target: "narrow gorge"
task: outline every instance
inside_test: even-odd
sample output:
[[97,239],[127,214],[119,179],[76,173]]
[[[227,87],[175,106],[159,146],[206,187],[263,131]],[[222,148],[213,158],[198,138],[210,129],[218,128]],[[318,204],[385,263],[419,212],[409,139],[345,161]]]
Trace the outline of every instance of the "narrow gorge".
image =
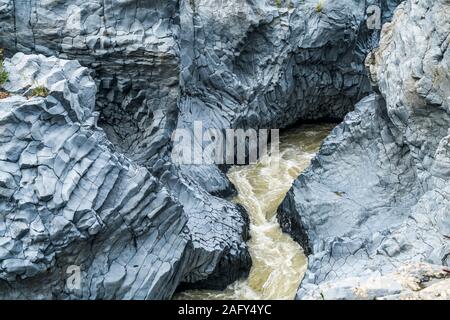
[[244,206],[249,215],[251,239],[247,242],[252,260],[252,265],[248,279],[238,281],[230,285],[223,291],[210,291],[200,290],[184,292],[176,296],[176,299],[193,299],[274,300],[290,300],[294,298],[298,287],[306,270],[307,259],[301,246],[297,243],[287,234],[283,233],[276,218],[276,211],[294,181],[298,176],[310,163],[321,143],[334,126],[330,124],[301,125],[299,129],[290,129],[281,136],[280,153],[276,159],[274,155],[268,155],[259,159],[258,163],[245,166],[235,166],[229,170],[228,175],[230,180],[236,187],[238,194],[235,201]]
[[[45,0],[0,0],[0,299],[317,299],[450,299],[450,148],[450,0],[126,0]],[[264,129],[280,130],[279,155],[270,152],[253,163],[228,163],[217,149],[196,164],[197,151],[225,144],[229,150],[240,152],[239,138],[227,143],[219,139],[224,132],[255,132],[255,138],[262,142]],[[180,145],[193,149],[194,163],[178,163],[174,158],[177,133],[185,134]],[[252,147],[251,134],[244,139],[243,151],[263,151],[262,143]],[[71,284],[73,270],[78,270],[81,278]],[[270,136],[268,145],[277,145],[274,136]]]

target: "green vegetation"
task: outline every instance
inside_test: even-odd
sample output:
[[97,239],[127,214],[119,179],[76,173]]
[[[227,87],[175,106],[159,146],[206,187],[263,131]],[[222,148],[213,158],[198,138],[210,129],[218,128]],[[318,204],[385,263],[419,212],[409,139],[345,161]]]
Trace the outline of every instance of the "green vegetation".
[[189,0],[190,5],[192,10],[193,10],[194,14],[196,11],[196,9],[195,0]]
[[8,81],[8,77],[9,77],[7,72],[6,71],[3,66],[3,49],[0,49],[0,85],[2,85]]
[[32,97],[47,97],[49,93],[47,89],[48,88],[46,88],[42,86],[35,87],[37,88],[32,89],[31,94]]
[[280,9],[282,5],[282,4],[281,0],[275,0],[275,4],[278,9]]
[[2,85],[6,83],[8,79],[8,74],[3,68],[3,63],[4,62],[0,61],[1,65],[0,66],[0,85]]
[[319,0],[319,1],[316,6],[316,12],[318,12],[318,13],[322,12],[324,6],[324,2],[323,0]]

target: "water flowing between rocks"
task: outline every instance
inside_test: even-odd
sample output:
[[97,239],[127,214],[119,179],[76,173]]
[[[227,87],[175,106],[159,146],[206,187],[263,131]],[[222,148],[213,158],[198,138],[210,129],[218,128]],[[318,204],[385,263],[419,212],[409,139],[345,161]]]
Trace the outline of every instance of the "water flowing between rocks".
[[270,155],[261,159],[257,164],[244,166],[233,166],[228,173],[228,177],[235,186],[238,192],[237,197],[233,200],[247,208],[250,220],[250,231],[251,237],[248,244],[253,263],[248,279],[238,281],[227,287],[224,291],[194,290],[183,292],[175,296],[175,299],[243,299],[254,300],[275,299],[293,299],[306,269],[307,259],[301,247],[287,234],[283,233],[276,219],[276,211],[296,178],[308,165],[319,148],[322,141],[329,133],[334,125],[328,124],[316,124],[312,125],[303,125],[299,128],[286,131],[280,136],[280,160],[277,166]]

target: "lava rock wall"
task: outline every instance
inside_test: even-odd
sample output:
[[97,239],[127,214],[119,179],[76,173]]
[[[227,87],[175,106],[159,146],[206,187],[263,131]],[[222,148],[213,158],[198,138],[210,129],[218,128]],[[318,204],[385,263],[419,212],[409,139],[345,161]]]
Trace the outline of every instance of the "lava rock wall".
[[[289,232],[310,251],[308,271],[298,293],[298,298],[354,298],[359,295],[352,289],[369,277],[382,277],[395,271],[406,263],[426,262],[431,264],[448,266],[449,243],[444,236],[450,232],[449,172],[448,166],[450,87],[450,53],[448,49],[450,37],[450,2],[446,0],[432,1],[424,0],[410,1],[401,4],[396,11],[392,22],[384,25],[380,45],[366,60],[372,81],[379,93],[364,98],[326,140],[310,168],[297,180],[279,209],[279,219],[285,231]],[[368,298],[401,294],[402,290],[385,288],[381,291],[372,290]]]
[[[0,259],[3,297],[106,298],[153,299],[170,297],[178,286],[219,289],[247,274],[251,263],[245,242],[248,237],[248,219],[243,208],[214,195],[230,195],[233,188],[222,171],[216,165],[180,166],[171,162],[171,136],[176,128],[191,129],[195,121],[202,121],[205,128],[283,128],[299,121],[342,117],[353,108],[354,103],[372,91],[364,66],[364,57],[377,44],[379,31],[367,29],[367,5],[378,4],[382,10],[383,22],[389,19],[398,0],[326,2],[319,11],[316,1],[285,1],[280,7],[270,0],[226,1],[213,0],[87,1],[0,0],[0,45],[11,59],[6,61],[6,70],[13,76],[4,88],[14,94],[1,102],[4,131],[0,148],[2,201]],[[89,284],[79,293],[70,292],[63,284],[65,267],[80,264]],[[24,98],[37,84],[49,89],[49,97]]]

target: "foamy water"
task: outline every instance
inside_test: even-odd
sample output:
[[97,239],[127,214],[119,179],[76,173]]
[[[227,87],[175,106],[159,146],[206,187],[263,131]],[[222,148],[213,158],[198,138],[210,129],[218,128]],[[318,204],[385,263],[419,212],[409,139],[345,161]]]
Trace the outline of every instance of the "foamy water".
[[241,204],[247,209],[250,219],[250,229],[251,239],[248,244],[253,263],[248,279],[238,281],[230,285],[223,291],[197,290],[188,291],[178,294],[174,299],[217,299],[278,300],[293,299],[306,270],[307,260],[302,248],[288,235],[283,233],[276,219],[276,211],[294,181],[308,165],[333,126],[327,125],[305,125],[298,129],[288,131],[280,136],[280,159],[277,165],[272,156],[263,157],[256,165],[238,166],[232,167],[227,174],[239,193],[234,201]]

